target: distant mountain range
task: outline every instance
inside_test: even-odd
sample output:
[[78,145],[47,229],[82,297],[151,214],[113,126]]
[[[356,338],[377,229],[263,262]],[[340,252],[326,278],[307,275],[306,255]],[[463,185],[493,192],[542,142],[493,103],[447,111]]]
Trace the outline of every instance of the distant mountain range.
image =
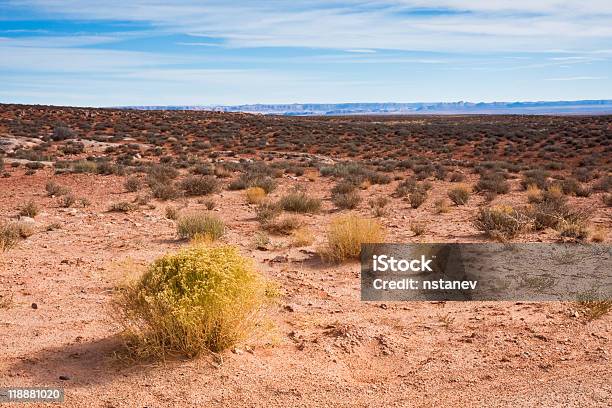
[[469,102],[400,103],[359,103],[325,104],[257,104],[229,106],[225,105],[205,106],[192,105],[182,106],[126,106],[120,107],[127,109],[150,110],[197,110],[231,112],[240,112],[260,114],[293,115],[307,116],[314,115],[407,115],[429,114],[444,115],[469,114],[535,114],[539,115],[552,114],[570,115],[575,114],[612,114],[612,100],[580,100],[578,101],[559,101],[475,103]]

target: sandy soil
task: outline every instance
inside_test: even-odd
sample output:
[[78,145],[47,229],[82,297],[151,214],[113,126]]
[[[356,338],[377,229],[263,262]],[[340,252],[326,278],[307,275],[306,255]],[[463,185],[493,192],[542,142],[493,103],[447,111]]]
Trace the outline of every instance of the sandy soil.
[[[125,193],[121,176],[55,175],[48,169],[26,177],[20,168],[9,178],[0,179],[0,218],[15,216],[20,205],[32,198],[42,209],[36,220],[38,232],[0,257],[0,292],[13,295],[11,304],[0,310],[0,386],[65,386],[67,407],[329,406],[528,406],[607,407],[612,405],[610,352],[612,320],[610,315],[587,323],[569,303],[471,302],[368,303],[359,301],[359,266],[354,262],[335,267],[322,265],[313,252],[324,241],[324,230],[330,216],[329,180],[309,181],[299,178],[309,191],[327,199],[322,214],[305,218],[318,238],[312,247],[286,249],[286,237],[272,237],[279,248],[263,252],[253,248],[253,237],[258,228],[253,207],[245,204],[241,192],[224,192],[214,195],[219,214],[230,227],[225,241],[239,245],[244,254],[254,258],[262,272],[278,282],[284,291],[281,304],[273,316],[276,331],[218,356],[206,356],[191,361],[175,360],[150,364],[127,362],[114,356],[120,348],[119,328],[113,320],[110,306],[114,288],[129,271],[139,271],[157,256],[186,244],[176,239],[174,223],[164,217],[165,202],[127,214],[107,213],[109,203],[133,199],[136,193]],[[401,200],[393,199],[389,214],[381,220],[389,230],[390,242],[476,242],[485,240],[468,222],[482,198],[476,197],[471,204],[439,215],[432,212],[434,199],[443,196],[450,183],[436,182],[427,202],[417,211]],[[92,201],[88,208],[60,209],[56,198],[46,197],[44,185],[50,178]],[[598,194],[580,203],[592,203],[595,223],[611,230],[611,210],[604,208]],[[430,220],[429,233],[417,238],[407,227],[411,219]],[[391,192],[395,184],[370,187],[359,210],[367,215],[367,197]],[[524,193],[497,197],[496,202],[524,203]],[[520,237],[523,241],[553,240],[553,232]],[[183,202],[190,208],[203,207],[194,198]],[[285,180],[275,197],[296,181]],[[61,228],[46,232],[46,226],[57,222]]]

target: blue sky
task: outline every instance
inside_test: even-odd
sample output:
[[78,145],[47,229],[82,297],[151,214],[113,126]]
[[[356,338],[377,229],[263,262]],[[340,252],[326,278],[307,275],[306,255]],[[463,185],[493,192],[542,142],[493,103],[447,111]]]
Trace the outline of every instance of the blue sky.
[[0,11],[0,102],[93,106],[191,104],[382,102],[484,101],[612,99],[612,0],[428,0],[249,1],[139,0],[84,1],[80,0],[1,0]]

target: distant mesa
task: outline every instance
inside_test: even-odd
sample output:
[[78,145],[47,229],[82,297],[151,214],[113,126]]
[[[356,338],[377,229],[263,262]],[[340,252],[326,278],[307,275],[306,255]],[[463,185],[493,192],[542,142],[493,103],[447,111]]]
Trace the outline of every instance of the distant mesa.
[[330,116],[337,115],[396,115],[443,114],[447,115],[468,114],[532,114],[543,115],[550,114],[573,115],[612,114],[612,100],[580,100],[578,101],[549,101],[527,102],[482,102],[476,103],[460,101],[456,102],[412,103],[352,103],[330,104],[273,104],[221,105],[151,106],[123,106],[119,108],[127,109],[150,110],[197,110],[227,112],[238,112],[273,115],[303,116],[322,115]]

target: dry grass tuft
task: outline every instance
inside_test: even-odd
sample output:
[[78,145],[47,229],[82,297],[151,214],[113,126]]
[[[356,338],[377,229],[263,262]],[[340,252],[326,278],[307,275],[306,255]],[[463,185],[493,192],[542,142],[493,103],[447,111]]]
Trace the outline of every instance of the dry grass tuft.
[[327,246],[320,251],[321,257],[325,260],[332,262],[341,262],[350,259],[355,259],[359,257],[361,249],[361,244],[381,242],[384,238],[385,234],[382,226],[376,220],[363,218],[357,215],[349,214],[332,219],[327,235]]
[[444,213],[448,213],[450,210],[450,203],[448,199],[442,198],[444,199],[440,199],[436,200],[435,205],[435,212],[439,214]]
[[296,247],[300,247],[309,246],[313,244],[315,239],[314,235],[311,229],[306,226],[301,226],[292,232],[291,236],[292,240],[291,242],[291,246]]
[[266,197],[267,193],[266,192],[263,188],[259,187],[251,187],[246,189],[244,194],[245,194],[246,201],[250,204],[259,204],[263,202]]

